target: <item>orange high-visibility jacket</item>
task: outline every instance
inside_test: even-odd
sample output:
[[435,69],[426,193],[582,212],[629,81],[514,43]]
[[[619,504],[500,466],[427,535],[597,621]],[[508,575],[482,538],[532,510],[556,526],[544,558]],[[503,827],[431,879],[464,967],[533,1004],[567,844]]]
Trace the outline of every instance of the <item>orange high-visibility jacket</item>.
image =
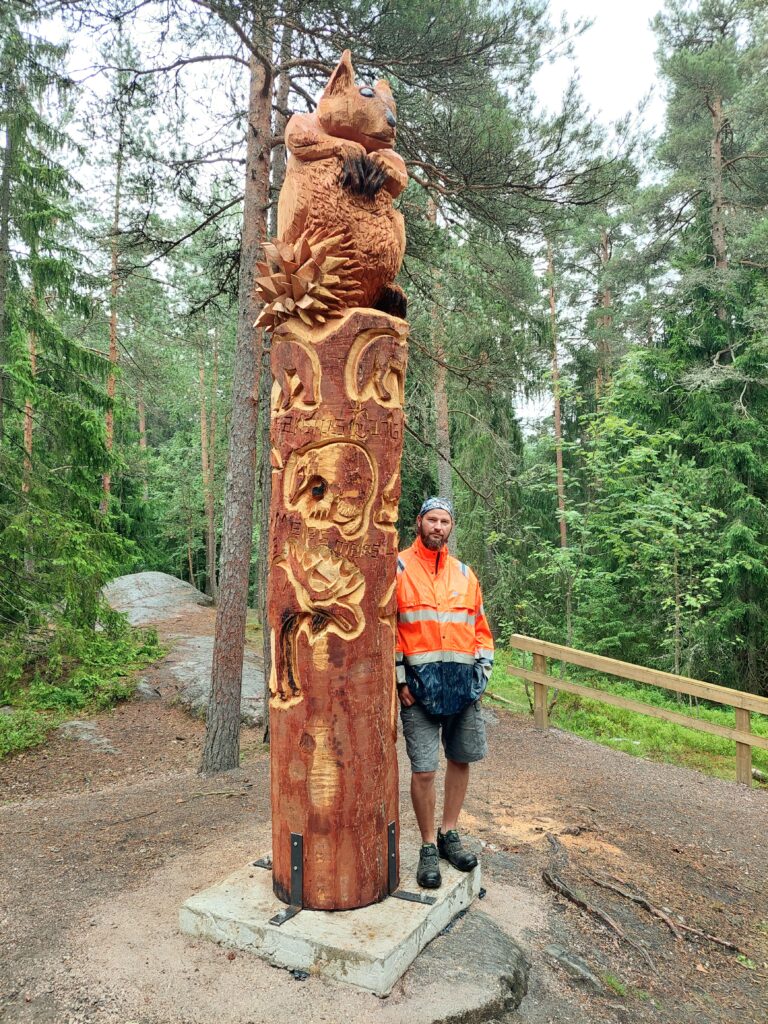
[[441,715],[454,714],[479,698],[486,686],[493,665],[494,649],[493,640],[483,607],[481,590],[474,571],[444,550],[438,552],[428,549],[418,536],[414,543],[399,555],[397,569],[398,626],[396,652],[396,668],[398,684],[406,683],[414,697],[429,713]]

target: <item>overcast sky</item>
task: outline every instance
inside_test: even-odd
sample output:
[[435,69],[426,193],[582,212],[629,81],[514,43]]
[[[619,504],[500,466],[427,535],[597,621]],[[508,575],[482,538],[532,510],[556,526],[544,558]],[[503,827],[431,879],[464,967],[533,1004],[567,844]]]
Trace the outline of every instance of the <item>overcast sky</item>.
[[538,76],[537,90],[544,105],[554,109],[574,67],[578,70],[583,94],[590,107],[604,122],[613,121],[636,109],[650,91],[651,97],[645,119],[648,126],[661,123],[663,116],[663,95],[658,85],[654,55],[656,43],[649,23],[662,6],[662,0],[633,0],[629,3],[610,0],[549,0],[553,22],[564,12],[571,22],[580,19],[590,19],[594,24],[575,43],[575,62],[562,60],[553,66],[545,67]]
[[[658,80],[654,52],[657,44],[649,22],[661,8],[664,0],[633,0],[630,4],[616,0],[550,0],[551,19],[556,22],[563,12],[571,22],[579,19],[590,19],[594,24],[574,43],[574,60],[561,60],[542,69],[536,80],[536,87],[542,106],[555,110],[573,70],[578,72],[584,100],[602,123],[614,122],[628,113],[636,113],[639,105],[648,98],[642,124],[655,132],[661,131],[664,114],[664,95]],[[551,414],[552,398],[547,394],[531,400],[521,399],[517,407],[518,414],[532,426],[536,421]]]

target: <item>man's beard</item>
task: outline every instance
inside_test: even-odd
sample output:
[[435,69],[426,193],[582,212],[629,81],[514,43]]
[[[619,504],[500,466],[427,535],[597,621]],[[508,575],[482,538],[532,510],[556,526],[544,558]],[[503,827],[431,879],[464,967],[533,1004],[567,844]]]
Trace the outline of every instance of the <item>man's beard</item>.
[[424,531],[420,531],[421,541],[428,550],[440,551],[445,544],[445,539],[441,537],[436,537],[429,535],[425,535]]

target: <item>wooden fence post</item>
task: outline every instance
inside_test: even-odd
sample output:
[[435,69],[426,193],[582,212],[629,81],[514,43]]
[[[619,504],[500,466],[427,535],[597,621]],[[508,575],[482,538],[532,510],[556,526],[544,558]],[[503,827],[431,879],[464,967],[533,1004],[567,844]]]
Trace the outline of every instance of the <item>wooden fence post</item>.
[[[543,731],[547,731],[548,727],[548,717],[547,702],[548,688],[544,683],[534,682],[534,722],[536,728]],[[533,653],[533,663],[534,671],[544,674],[547,672],[547,658],[543,655]]]
[[[752,745],[736,742],[736,782],[751,787],[752,781]],[[739,731],[747,732],[751,731],[749,710],[735,707],[736,727]]]

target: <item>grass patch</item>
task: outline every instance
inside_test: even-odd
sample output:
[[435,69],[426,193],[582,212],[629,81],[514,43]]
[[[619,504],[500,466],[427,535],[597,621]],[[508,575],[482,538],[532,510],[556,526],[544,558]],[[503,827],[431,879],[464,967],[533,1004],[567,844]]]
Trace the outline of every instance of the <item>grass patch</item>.
[[[610,706],[596,700],[561,692],[549,720],[556,727],[629,754],[660,762],[686,766],[717,777],[735,780],[735,742],[628,710]],[[709,704],[684,697],[682,704],[672,695],[657,687],[607,678],[572,666],[565,666],[565,676],[574,681],[645,703],[687,714],[692,718],[735,728],[735,713],[733,709]],[[499,649],[488,689],[509,701],[503,705],[516,712],[530,714],[530,707],[522,681],[508,672],[523,663],[524,654],[518,651]],[[750,726],[755,734],[768,737],[768,717],[752,713]],[[753,766],[768,773],[768,751],[753,748]],[[554,666],[549,671],[558,672],[560,667]]]
[[606,987],[619,996],[623,998],[627,996],[627,988],[626,984],[622,982],[620,978],[610,972],[604,972],[600,977]]
[[154,661],[164,653],[155,631],[130,627],[122,616],[106,613],[99,629],[75,629],[62,625],[56,628],[44,654],[23,665],[21,670],[0,680],[0,703],[6,707],[0,717],[0,757],[38,745],[44,741],[49,731],[75,713],[86,714],[106,708],[131,695],[135,689],[134,672]]

